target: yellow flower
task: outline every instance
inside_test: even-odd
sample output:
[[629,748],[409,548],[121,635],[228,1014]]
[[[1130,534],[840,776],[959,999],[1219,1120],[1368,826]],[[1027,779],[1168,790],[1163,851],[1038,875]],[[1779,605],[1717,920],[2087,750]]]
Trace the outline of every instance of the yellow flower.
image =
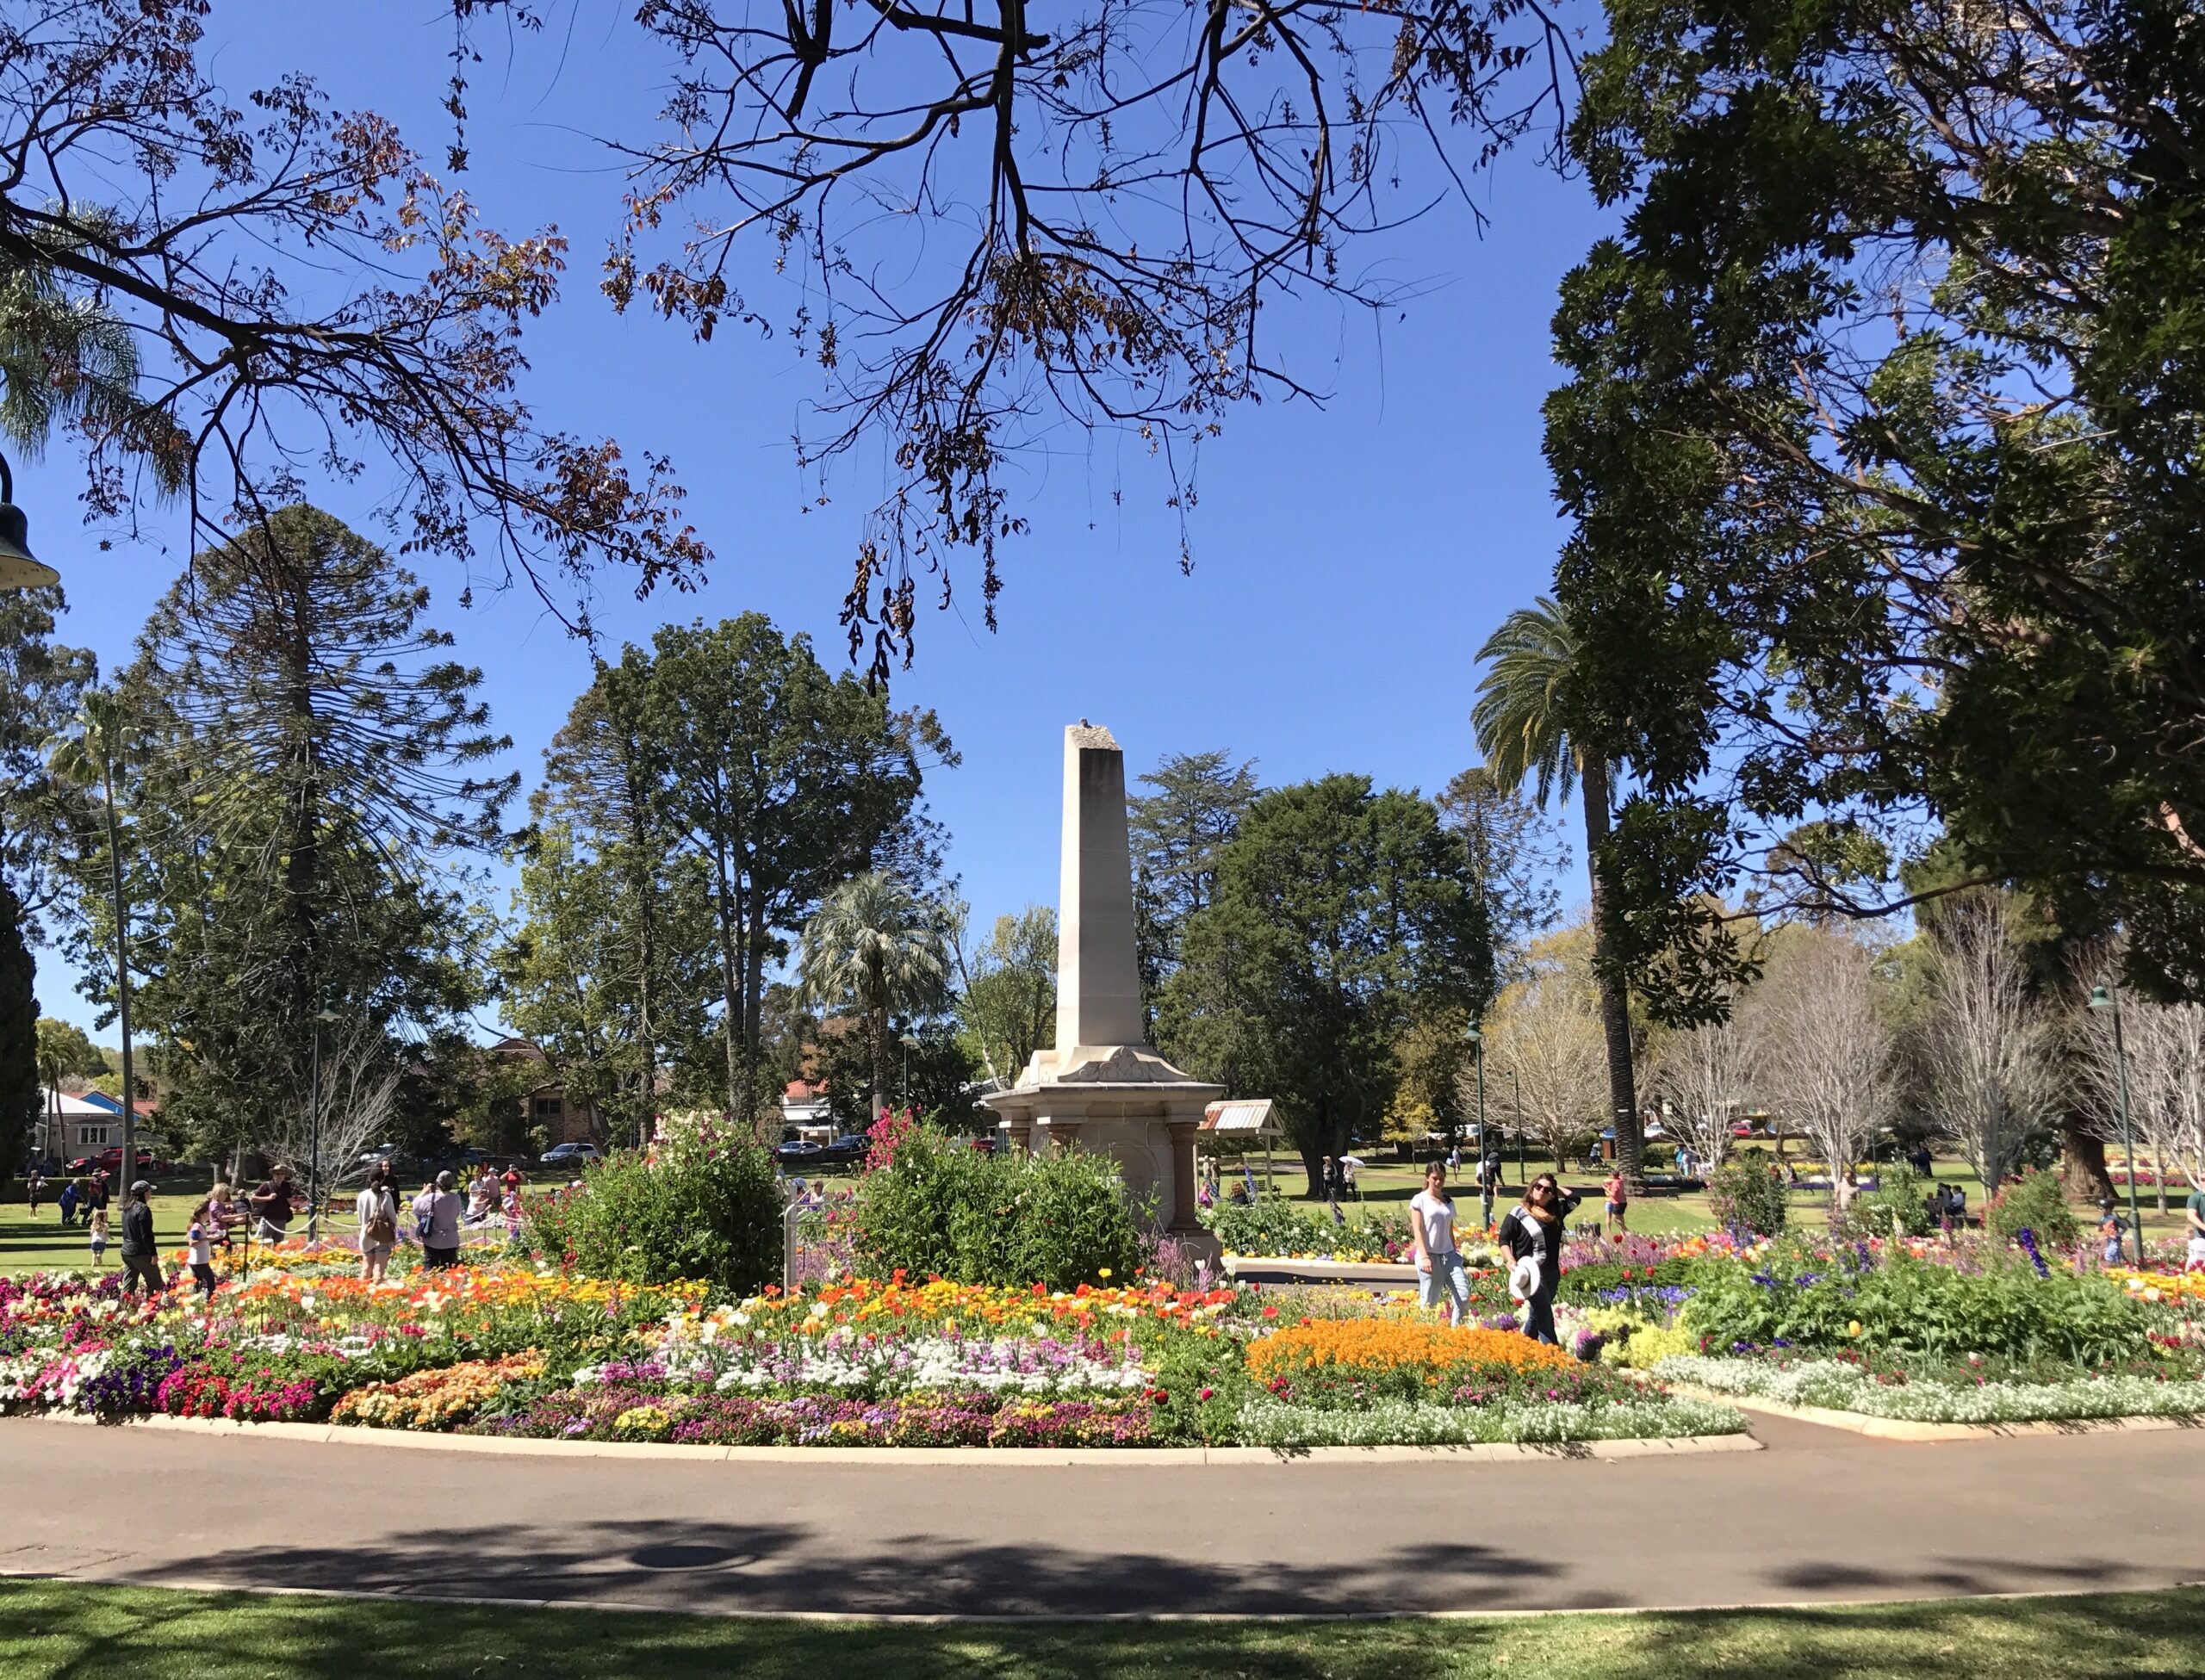
[[1850,1321],[1848,1327],[1848,1336],[1854,1337],[1859,1337],[1863,1332],[1862,1324],[1857,1320]]
[[1102,1280],[1107,1280],[1113,1276],[1112,1269],[1108,1267],[1099,1268],[1098,1277]]

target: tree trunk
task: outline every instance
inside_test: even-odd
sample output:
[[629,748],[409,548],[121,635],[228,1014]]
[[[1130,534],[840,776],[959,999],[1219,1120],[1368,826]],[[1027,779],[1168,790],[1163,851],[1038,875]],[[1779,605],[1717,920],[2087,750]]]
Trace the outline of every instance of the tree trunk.
[[2104,1140],[2090,1130],[2082,1115],[2068,1111],[2060,1119],[2063,1193],[2071,1200],[2085,1200],[2093,1205],[2115,1196],[2107,1162]]
[[1621,978],[1608,971],[1610,905],[1598,863],[1599,850],[1609,834],[1611,789],[1606,760],[1588,753],[1581,767],[1590,883],[1594,959],[1611,1089],[1611,1117],[1616,1131],[1616,1158],[1631,1195],[1643,1193],[1642,1124],[1636,1097],[1627,990]]
[[755,1140],[763,1143],[766,1105],[759,1088],[762,1056],[761,1040],[764,955],[767,935],[763,896],[754,885],[750,896],[744,980],[744,1069],[747,1096]]
[[889,1011],[884,998],[878,1001],[868,1014],[867,1023],[873,1074],[873,1119],[876,1121],[889,1110]]
[[722,1034],[728,1083],[728,1113],[746,1119],[748,1111],[741,1108],[742,992],[737,948],[738,913],[733,902],[727,847],[724,840],[714,841],[716,919],[720,952],[724,998]]

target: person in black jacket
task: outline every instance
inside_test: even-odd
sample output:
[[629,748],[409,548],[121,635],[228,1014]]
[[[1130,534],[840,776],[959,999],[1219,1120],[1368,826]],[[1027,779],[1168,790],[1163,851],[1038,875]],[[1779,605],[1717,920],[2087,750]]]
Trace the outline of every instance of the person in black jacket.
[[1560,1260],[1566,1232],[1566,1218],[1578,1207],[1580,1198],[1562,1189],[1553,1174],[1541,1174],[1527,1186],[1521,1203],[1502,1219],[1496,1238],[1517,1263],[1529,1258],[1536,1262],[1536,1277],[1530,1291],[1523,1299],[1525,1333],[1538,1342],[1558,1343],[1552,1307],[1561,1273]]
[[142,1180],[131,1185],[123,1213],[121,1253],[123,1269],[122,1290],[127,1294],[141,1283],[150,1295],[163,1293],[166,1286],[159,1265],[150,1201],[151,1184]]

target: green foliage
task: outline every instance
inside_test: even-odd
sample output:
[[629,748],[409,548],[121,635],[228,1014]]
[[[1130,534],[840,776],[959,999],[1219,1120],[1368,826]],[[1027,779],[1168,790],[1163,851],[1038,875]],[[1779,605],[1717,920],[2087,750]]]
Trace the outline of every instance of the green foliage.
[[1165,981],[1179,964],[1187,921],[1215,898],[1220,852],[1235,835],[1258,790],[1253,759],[1235,764],[1227,751],[1165,754],[1139,782],[1156,791],[1127,798],[1129,840],[1135,874],[1137,954],[1145,999],[1154,1008]]
[[1846,1211],[1843,1223],[1848,1232],[1881,1237],[1926,1236],[1933,1227],[1927,1202],[1933,1187],[1932,1181],[1905,1163],[1894,1162],[1878,1168],[1878,1188],[1857,1193]]
[[[1202,1214],[1202,1222],[1226,1251],[1241,1255],[1276,1255],[1327,1252],[1350,1247],[1363,1249],[1406,1247],[1412,1240],[1406,1216],[1394,1218],[1366,1212],[1350,1213],[1345,1226],[1337,1224],[1327,1212],[1311,1211],[1307,1206],[1261,1198],[1252,1202],[1222,1200]],[[1475,1224],[1475,1207],[1469,1223]]]
[[[2205,881],[2176,811],[2196,809],[2195,763],[2168,732],[2205,712],[2205,681],[2189,651],[2205,643],[2205,505],[2193,465],[2205,358],[2200,153],[2187,137],[2171,164],[2158,115],[2205,98],[2205,59],[2182,47],[2192,0],[2002,13],[1993,35],[2011,64],[2088,63],[2091,100],[2057,74],[1985,75],[1980,21],[1965,9],[1756,0],[1659,0],[1608,8],[1609,39],[1588,59],[1570,148],[1618,225],[1565,280],[1554,336],[1568,379],[1548,401],[1546,449],[1574,531],[1558,566],[1556,592],[1581,638],[1572,721],[1633,765],[1640,789],[1617,826],[1617,871],[1696,914],[1618,924],[1634,978],[1676,995],[1740,965],[1711,899],[1755,889],[1859,911],[1888,890],[1881,841],[1915,825],[1941,826],[1970,875],[2038,890],[2059,924],[2083,934],[2122,927],[2131,976],[2158,992],[2205,993]],[[1972,115],[1955,126],[1946,91],[1959,89]]]
[[2083,1225],[2066,1201],[2058,1173],[2031,1168],[2003,1186],[1984,1207],[1984,1230],[2002,1242],[2012,1243],[2022,1229],[2029,1230],[2041,1249],[2071,1249],[2083,1240]]
[[941,906],[916,891],[909,883],[887,870],[863,872],[831,890],[804,925],[798,955],[798,1000],[807,1004],[850,1009],[860,1020],[870,1052],[869,1115],[887,1111],[896,1088],[891,1070],[897,1062],[890,1021],[897,1014],[929,1014],[947,1002],[950,966],[947,921]]
[[1951,1360],[1988,1352],[2015,1358],[2050,1358],[2091,1367],[2151,1356],[2151,1311],[2119,1286],[2095,1274],[2057,1272],[2046,1278],[2018,1262],[1976,1275],[1895,1255],[1868,1269],[1782,1249],[1765,1259],[1757,1272],[1739,1265],[1709,1271],[1680,1321],[1718,1353],[1739,1344],[1916,1355]]
[[780,1280],[781,1200],[768,1152],[733,1136],[710,1119],[674,1117],[668,1121],[668,1138],[646,1152],[622,1151],[587,1169],[581,1190],[557,1193],[540,1204],[533,1219],[533,1241],[542,1251],[587,1274],[643,1284],[702,1280],[728,1296],[742,1296]]
[[1715,1271],[1734,1267],[1728,1260],[1691,1257],[1670,1257],[1650,1266],[1603,1262],[1572,1267],[1563,1273],[1557,1291],[1557,1299],[1574,1304],[1587,1304],[1617,1292],[1657,1293],[1666,1290],[1699,1288],[1704,1279]]
[[859,1185],[854,1241],[860,1271],[883,1278],[900,1270],[913,1279],[938,1275],[960,1282],[1009,1286],[1040,1282],[1057,1289],[1099,1281],[1106,1268],[1115,1281],[1130,1281],[1140,1256],[1138,1224],[1118,1169],[1109,1158],[1073,1150],[1038,1156],[988,1154],[931,1129],[921,1129],[899,1145],[892,1168],[867,1174]]
[[1219,852],[1214,901],[1187,921],[1180,967],[1165,985],[1155,1022],[1158,1045],[1189,1070],[1241,1091],[1264,1089],[1279,1100],[1292,1139],[1307,1163],[1345,1148],[1353,1125],[1376,1126],[1390,1101],[1399,1074],[1394,1046],[1413,1020],[1481,1008],[1489,1000],[1493,964],[1487,915],[1460,840],[1443,829],[1432,803],[1398,790],[1375,792],[1368,778],[1339,775],[1263,794],[1248,809],[1236,836]]
[[1785,1186],[1761,1150],[1748,1150],[1722,1165],[1708,1180],[1711,1210],[1719,1227],[1769,1236],[1783,1231],[1789,1214]]
[[1019,914],[998,917],[988,939],[975,952],[956,1011],[982,1064],[995,1076],[1015,1082],[1036,1050],[1053,1047],[1058,942],[1056,912],[1051,906],[1029,904]]

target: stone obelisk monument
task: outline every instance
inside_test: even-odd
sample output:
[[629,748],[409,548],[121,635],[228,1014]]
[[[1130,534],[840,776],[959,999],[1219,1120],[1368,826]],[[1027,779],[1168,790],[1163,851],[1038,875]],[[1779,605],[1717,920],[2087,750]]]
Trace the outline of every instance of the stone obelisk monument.
[[1013,1088],[985,1099],[1020,1148],[1077,1145],[1115,1156],[1138,1204],[1153,1193],[1158,1218],[1174,1231],[1197,1231],[1193,1155],[1196,1131],[1208,1104],[1223,1094],[1223,1087],[1196,1082],[1166,1062],[1146,1045],[1136,951],[1123,753],[1108,729],[1083,722],[1065,729],[1056,1047],[1037,1051]]

